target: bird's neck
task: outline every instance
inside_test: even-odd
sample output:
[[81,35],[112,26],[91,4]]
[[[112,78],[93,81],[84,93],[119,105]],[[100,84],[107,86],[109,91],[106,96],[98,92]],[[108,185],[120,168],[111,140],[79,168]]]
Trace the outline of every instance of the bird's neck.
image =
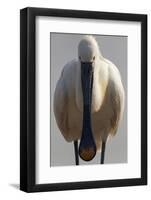
[[[103,65],[100,67],[101,62],[100,64],[99,62],[97,67],[97,62],[95,67],[94,65],[93,78],[92,96],[91,109],[91,113],[93,113],[98,112],[101,107],[103,103],[104,98],[107,86],[108,80],[108,70],[107,66],[103,66]],[[81,79],[80,73],[81,75],[81,71],[80,67],[78,68],[77,69],[77,73],[75,74],[76,78],[75,92],[76,98],[76,104],[80,112],[83,112],[83,99]]]
[[95,67],[97,68],[94,71],[93,80],[92,97],[91,111],[92,113],[97,112],[99,111],[103,103],[104,98],[106,91],[108,80],[108,74],[107,69],[102,69],[98,67],[99,68]]

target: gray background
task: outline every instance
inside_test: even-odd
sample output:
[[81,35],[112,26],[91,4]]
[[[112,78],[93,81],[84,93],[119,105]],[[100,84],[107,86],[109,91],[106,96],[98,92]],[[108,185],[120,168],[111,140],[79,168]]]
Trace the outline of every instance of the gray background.
[[[82,34],[77,34],[55,33],[50,33],[50,53],[51,81],[50,79],[51,86],[50,91],[51,111],[50,136],[50,143],[51,141],[50,150],[50,166],[58,166],[75,165],[74,154],[74,148],[73,143],[69,143],[65,141],[58,128],[54,117],[53,108],[53,97],[56,84],[60,76],[63,66],[69,61],[73,59],[78,57],[77,47],[79,42],[83,36]],[[110,163],[123,163],[127,162],[127,36],[118,36],[98,35],[94,35],[98,43],[103,56],[113,62],[118,68],[121,74],[123,84],[125,91],[126,100],[125,101],[125,107],[123,119],[121,124],[115,137],[111,138],[107,143],[106,147],[105,160],[105,164]],[[80,164],[99,164],[100,160],[100,154],[99,151],[92,161],[86,162],[80,159]]]

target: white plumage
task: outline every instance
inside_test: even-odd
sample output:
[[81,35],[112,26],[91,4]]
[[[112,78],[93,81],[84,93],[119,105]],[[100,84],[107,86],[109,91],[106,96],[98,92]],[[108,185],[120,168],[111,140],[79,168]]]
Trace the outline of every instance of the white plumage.
[[106,141],[109,135],[115,135],[124,110],[124,91],[121,79],[120,74],[116,66],[111,62],[103,57],[100,51],[97,43],[93,36],[85,36],[79,44],[78,51],[79,59],[75,59],[69,62],[64,66],[60,77],[57,83],[54,96],[54,112],[57,124],[61,132],[65,139],[69,142],[77,140],[81,138],[82,129],[83,111],[83,99],[81,81],[81,67],[80,60],[84,62],[93,60],[93,68],[94,72],[93,79],[92,95],[91,114],[91,120],[92,130],[95,142],[98,150],[100,149],[102,141]]

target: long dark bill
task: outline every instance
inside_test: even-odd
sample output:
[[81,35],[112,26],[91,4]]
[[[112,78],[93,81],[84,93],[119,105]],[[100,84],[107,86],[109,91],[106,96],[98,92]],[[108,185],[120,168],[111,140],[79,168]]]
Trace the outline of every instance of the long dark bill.
[[91,103],[92,95],[93,77],[93,70],[92,63],[88,62],[83,63],[82,61],[81,63],[81,80],[82,84],[83,100],[83,122],[82,133],[79,148],[79,154],[82,159],[86,161],[89,161],[93,159],[96,154],[96,145],[93,136],[91,125]]

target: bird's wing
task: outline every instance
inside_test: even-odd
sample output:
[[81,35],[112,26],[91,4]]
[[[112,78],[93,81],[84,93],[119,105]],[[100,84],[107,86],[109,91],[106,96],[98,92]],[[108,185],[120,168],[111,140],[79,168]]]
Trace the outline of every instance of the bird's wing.
[[70,75],[71,70],[72,72],[72,67],[73,67],[75,62],[74,61],[70,61],[72,62],[67,63],[64,67],[61,73],[61,75],[57,83],[55,90],[53,102],[54,112],[56,121],[59,128],[65,139],[68,140],[68,97],[69,93],[68,89],[69,85],[68,81],[69,81],[71,73]]
[[111,125],[110,133],[111,135],[115,135],[117,131],[117,129],[122,118],[124,107],[124,90],[121,79],[120,74],[118,70],[114,64],[110,63],[109,68],[109,81],[108,83],[110,99],[110,103],[112,111],[112,116],[110,121]]
[[54,95],[54,112],[56,121],[59,128],[62,134],[63,132],[63,134],[67,133],[67,105],[68,107],[67,99],[67,95],[64,81],[63,80],[61,76],[57,83]]

